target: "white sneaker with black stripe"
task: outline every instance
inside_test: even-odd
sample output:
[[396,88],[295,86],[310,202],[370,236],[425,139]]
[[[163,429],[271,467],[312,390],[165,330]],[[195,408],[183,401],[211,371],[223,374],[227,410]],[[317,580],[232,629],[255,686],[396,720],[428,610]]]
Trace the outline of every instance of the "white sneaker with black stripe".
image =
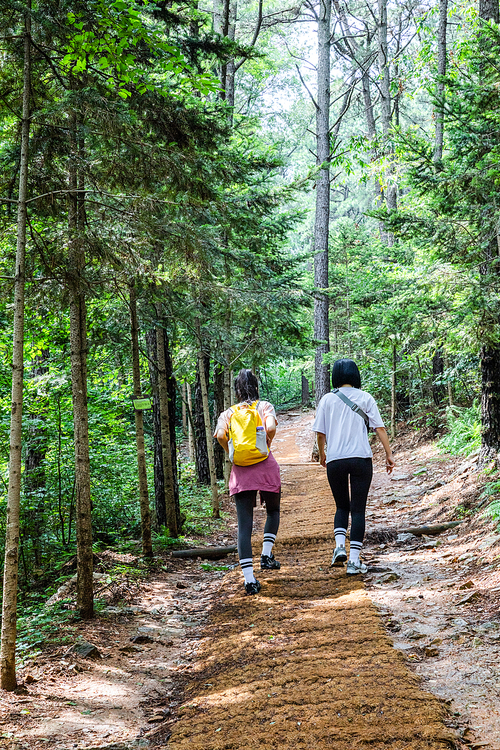
[[332,559],[330,567],[342,567],[347,560],[347,555],[346,550],[344,546],[340,546],[335,548]]
[[356,562],[349,560],[347,564],[346,573],[348,575],[352,575],[363,574],[367,573],[368,569],[366,565],[360,561]]

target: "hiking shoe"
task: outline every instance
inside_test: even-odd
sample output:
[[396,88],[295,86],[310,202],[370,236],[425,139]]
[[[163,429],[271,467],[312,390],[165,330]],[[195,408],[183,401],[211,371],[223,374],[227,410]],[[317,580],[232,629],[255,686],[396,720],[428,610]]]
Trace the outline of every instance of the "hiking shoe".
[[334,549],[332,560],[330,567],[342,567],[347,560],[347,556],[345,546],[340,546]]
[[357,563],[350,560],[347,564],[346,574],[349,575],[363,574],[367,573],[368,569],[366,565],[360,561]]
[[261,570],[269,570],[280,569],[281,566],[279,562],[275,559],[273,553],[269,556],[265,555],[261,555],[261,559],[260,566]]
[[259,593],[261,589],[261,584],[256,580],[254,581],[249,583],[245,583],[245,590],[247,595],[254,595]]

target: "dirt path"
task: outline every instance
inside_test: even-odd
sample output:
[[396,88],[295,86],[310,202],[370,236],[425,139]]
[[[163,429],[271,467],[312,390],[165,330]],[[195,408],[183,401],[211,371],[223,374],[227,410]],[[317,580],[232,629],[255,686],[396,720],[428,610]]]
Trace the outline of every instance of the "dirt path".
[[[310,427],[310,418],[297,418],[280,429],[276,454],[282,465],[285,493],[277,554],[282,563],[282,570],[258,574],[263,588],[258,596],[245,597],[238,569],[224,578],[219,594],[219,601],[204,632],[204,639],[191,673],[179,722],[174,725],[168,744],[169,750],[228,750],[314,748],[373,750],[429,750],[454,746],[455,731],[447,727],[445,705],[420,687],[418,679],[410,671],[401,652],[395,650],[361,580],[346,577],[344,570],[330,569],[333,504],[321,466],[299,464],[308,458],[299,435]],[[255,534],[254,555],[260,554],[260,534]]]
[[[494,522],[477,510],[486,476],[475,472],[473,463],[438,456],[434,445],[413,432],[397,442],[397,470],[393,479],[384,474],[382,458],[375,451],[375,474],[368,508],[368,543],[363,554],[371,569],[364,581],[347,579],[343,570],[331,568],[333,504],[323,468],[309,464],[312,413],[282,414],[275,449],[283,476],[283,509],[277,554],[284,567],[279,571],[258,574],[263,589],[257,597],[245,597],[239,568],[225,574],[197,561],[174,560],[166,551],[147,578],[137,583],[127,606],[108,607],[92,622],[66,624],[61,631],[61,645],[48,645],[17,674],[29,684],[18,694],[2,694],[0,705],[0,748],[11,750],[133,750],[140,748],[211,750],[288,750],[299,746],[307,750],[430,750],[436,748],[500,750],[500,626],[498,608],[500,585],[500,538]],[[460,519],[464,524],[438,537],[383,538],[387,528]],[[70,645],[81,638],[96,645],[103,657],[95,662],[69,653]],[[211,544],[231,544],[237,535],[234,522],[214,524]],[[253,552],[258,561],[265,511],[257,510]],[[235,555],[222,562],[237,564]]]

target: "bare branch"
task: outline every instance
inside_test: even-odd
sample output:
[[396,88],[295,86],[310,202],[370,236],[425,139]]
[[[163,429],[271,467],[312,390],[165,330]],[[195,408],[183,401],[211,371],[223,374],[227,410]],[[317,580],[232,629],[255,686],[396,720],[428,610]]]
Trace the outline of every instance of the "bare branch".
[[319,110],[319,107],[314,98],[303,78],[298,65],[296,65],[296,68],[300,79],[304,87],[308,93],[317,111]]
[[[256,26],[254,32],[253,38],[249,46],[252,48],[254,47],[256,43],[261,29],[263,17],[263,0],[259,0],[258,13],[257,21]],[[244,63],[248,58],[244,56],[240,61],[234,68],[235,73]]]

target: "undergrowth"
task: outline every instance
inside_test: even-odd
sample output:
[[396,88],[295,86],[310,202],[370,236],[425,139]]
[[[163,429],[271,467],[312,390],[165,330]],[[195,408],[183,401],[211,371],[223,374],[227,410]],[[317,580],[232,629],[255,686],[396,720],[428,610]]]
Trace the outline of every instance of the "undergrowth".
[[453,406],[447,409],[446,415],[448,430],[446,435],[438,441],[438,447],[441,451],[449,453],[453,455],[467,455],[480,448],[481,442],[481,424],[478,404],[475,401],[472,406],[467,408]]

